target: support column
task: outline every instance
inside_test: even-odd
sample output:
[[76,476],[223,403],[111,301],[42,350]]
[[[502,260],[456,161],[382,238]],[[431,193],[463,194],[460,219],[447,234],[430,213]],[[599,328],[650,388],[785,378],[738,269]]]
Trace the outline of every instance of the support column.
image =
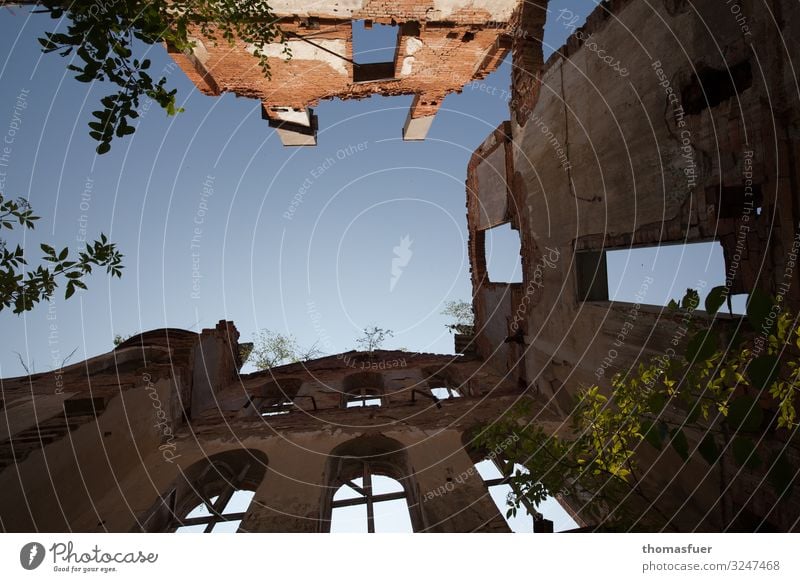
[[437,95],[419,94],[415,96],[409,111],[403,130],[403,139],[406,141],[420,141],[425,139],[436,115],[440,107],[442,97]]
[[462,445],[460,431],[445,431],[407,448],[408,456],[418,487],[418,497],[427,532],[443,533],[480,532],[494,532],[509,533],[510,529],[491,498],[477,470]]
[[282,107],[262,104],[262,118],[268,120],[270,127],[275,128],[284,146],[317,146],[318,119],[311,108],[298,109],[291,107]]
[[240,531],[253,532],[296,532],[313,533],[319,531],[320,505],[323,496],[325,464],[327,460],[325,455],[316,454],[303,447],[281,440],[281,442],[268,449],[269,463],[265,477],[257,491],[246,515],[240,527]]

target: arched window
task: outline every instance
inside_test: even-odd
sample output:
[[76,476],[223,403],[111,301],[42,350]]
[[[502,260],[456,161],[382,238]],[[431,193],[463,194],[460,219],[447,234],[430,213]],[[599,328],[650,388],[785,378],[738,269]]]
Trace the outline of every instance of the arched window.
[[427,377],[427,383],[432,395],[438,399],[442,400],[461,397],[462,393],[458,382],[452,377],[452,373],[446,368],[441,368],[431,367],[423,370]]
[[[548,520],[553,523],[556,531],[560,531],[577,528],[578,524],[573,519],[554,498],[548,498],[536,507],[529,502],[523,501],[524,510],[518,511],[516,515],[508,515],[507,497],[512,493],[512,489],[505,478],[494,460],[487,458],[475,464],[475,468],[483,480],[492,499],[514,533],[532,533],[534,529],[534,521]],[[514,470],[527,473],[527,469],[521,465],[515,463]]]
[[267,417],[289,414],[294,408],[294,400],[302,384],[302,380],[297,378],[285,378],[269,382],[258,388],[252,399],[260,416]]
[[321,530],[333,532],[394,533],[418,531],[424,528],[419,503],[415,501],[418,497],[403,445],[393,439],[378,434],[359,437],[341,444],[332,451],[326,469],[327,494],[323,500]]
[[380,374],[372,372],[360,372],[346,377],[343,382],[343,391],[342,406],[345,408],[351,408],[373,406],[381,406],[384,385],[383,378]]
[[387,476],[373,474],[369,463],[364,463],[364,476],[348,481],[337,490],[333,497],[330,533],[404,533],[413,532],[406,495],[402,484]]
[[239,490],[231,490],[224,495],[216,496],[198,505],[181,521],[182,525],[176,529],[176,533],[236,533],[255,494],[255,491]]
[[215,454],[198,461],[183,469],[173,484],[156,502],[137,526],[136,530],[151,532],[233,532],[237,531],[265,474],[268,458],[262,451],[251,449],[238,449]]
[[456,389],[445,386],[442,387],[432,387],[430,390],[433,395],[440,400],[452,398],[458,398],[462,396]]

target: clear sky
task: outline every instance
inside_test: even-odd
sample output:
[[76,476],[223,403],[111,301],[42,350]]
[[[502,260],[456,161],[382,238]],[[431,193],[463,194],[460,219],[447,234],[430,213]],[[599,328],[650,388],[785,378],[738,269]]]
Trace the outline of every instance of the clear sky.
[[[259,102],[227,94],[217,99],[200,94],[159,46],[148,49],[154,73],[164,70],[185,112],[169,119],[155,104],[144,103],[135,135],[115,141],[109,155],[96,156],[86,125],[107,87],[78,83],[66,69],[66,59],[41,53],[36,39],[56,26],[46,15],[30,15],[26,8],[0,9],[0,134],[7,135],[18,95],[25,95],[26,107],[10,144],[10,163],[2,177],[6,197],[26,196],[42,218],[34,231],[9,237],[9,244],[22,243],[35,266],[40,242],[74,249],[105,232],[125,255],[122,280],[97,274],[68,302],[60,298],[21,316],[0,312],[0,378],[24,374],[20,358],[32,373],[56,369],[74,350],[70,363],[111,350],[114,335],[164,327],[199,330],[223,319],[234,321],[246,342],[261,328],[293,333],[303,346],[317,342],[326,354],[353,349],[360,330],[372,323],[395,331],[386,347],[452,354],[453,340],[440,313],[446,300],[470,298],[465,199],[466,166],[472,152],[498,124],[508,118],[509,61],[483,81],[496,94],[471,86],[445,100],[425,143],[404,143],[400,136],[412,96],[321,103],[316,110],[320,124],[317,148],[285,149],[261,116]],[[556,19],[562,9],[570,10],[581,23],[596,3],[589,0],[552,1],[545,39],[545,58],[562,43],[572,30]],[[519,281],[519,256],[512,237],[500,237],[489,249],[503,259],[500,266]],[[392,260],[399,245],[411,253],[400,277],[392,278]]]

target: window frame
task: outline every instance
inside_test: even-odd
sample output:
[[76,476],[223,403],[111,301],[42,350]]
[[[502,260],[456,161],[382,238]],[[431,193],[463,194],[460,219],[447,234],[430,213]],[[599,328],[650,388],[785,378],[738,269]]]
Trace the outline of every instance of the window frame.
[[[363,462],[362,483],[361,487],[355,484],[352,479],[345,481],[333,492],[334,496],[342,487],[347,486],[360,496],[341,500],[331,500],[331,528],[333,523],[332,511],[338,508],[366,505],[367,509],[367,533],[375,533],[374,512],[374,504],[382,502],[404,499],[410,516],[409,499],[403,483],[385,474],[385,476],[395,481],[402,487],[401,491],[376,495],[373,493],[372,482],[373,471],[370,462]],[[411,519],[412,528],[413,530],[413,519]]]

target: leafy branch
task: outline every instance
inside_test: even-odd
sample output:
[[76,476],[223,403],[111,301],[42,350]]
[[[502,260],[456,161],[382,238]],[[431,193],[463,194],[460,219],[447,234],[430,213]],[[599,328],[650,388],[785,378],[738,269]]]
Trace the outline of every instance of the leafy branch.
[[[85,276],[92,273],[93,267],[104,267],[111,276],[121,277],[123,268],[122,261],[123,255],[118,252],[115,244],[109,243],[105,235],[101,233],[100,239],[86,245],[85,251],[77,252],[77,258],[70,258],[70,251],[67,247],[57,252],[51,245],[41,244],[41,249],[44,254],[42,261],[51,264],[47,267],[41,265],[32,270],[25,271],[24,267],[28,265],[23,248],[17,244],[15,250],[9,250],[4,241],[0,240],[0,311],[11,307],[16,314],[31,310],[37,303],[51,298],[59,284],[59,279],[66,282],[65,299],[71,297],[77,288],[88,289],[83,280]],[[34,215],[29,203],[25,199],[7,200],[0,193],[0,230],[12,230],[17,222],[24,227],[33,229],[39,217]]]
[[57,52],[65,58],[75,53],[79,63],[67,65],[79,82],[109,82],[119,88],[116,92],[101,99],[102,108],[92,113],[95,119],[89,123],[90,136],[98,142],[97,153],[103,154],[109,151],[114,137],[121,138],[136,131],[131,122],[137,118],[141,98],[146,97],[156,102],[171,116],[183,111],[176,104],[177,89],[166,89],[167,79],[163,75],[157,82],[148,72],[152,64],[149,59],[140,60],[132,56],[136,41],[149,45],[163,43],[183,52],[191,52],[197,43],[189,36],[193,30],[216,43],[223,40],[232,45],[237,41],[247,44],[258,59],[263,72],[268,78],[270,70],[265,47],[276,42],[284,44],[284,53],[288,54],[285,36],[278,26],[278,20],[265,0],[120,0],[107,7],[93,0],[76,0],[67,4],[61,0],[42,0],[40,12],[48,13],[54,20],[67,16],[68,22],[65,32],[47,32],[39,41],[45,53]]
[[[800,327],[797,315],[786,311],[782,305],[756,290],[749,296],[747,318],[738,322],[691,317],[700,304],[698,292],[689,289],[681,302],[668,305],[685,326],[683,352],[664,353],[612,377],[610,390],[595,385],[580,390],[571,417],[570,436],[551,435],[531,423],[530,403],[520,404],[497,422],[482,428],[476,442],[487,450],[495,447],[513,431],[522,437],[505,453],[510,466],[521,465],[527,470],[509,474],[512,493],[508,501],[513,512],[524,502],[538,504],[548,496],[560,493],[585,502],[584,511],[601,519],[624,523],[628,517],[624,501],[631,492],[650,504],[638,477],[637,451],[645,442],[660,450],[667,444],[686,462],[695,454],[710,466],[732,460],[741,470],[763,471],[765,480],[779,498],[791,490],[794,472],[786,456],[787,449],[797,447],[797,403],[800,396]],[[714,316],[726,300],[725,288],[714,288],[704,302],[707,315]]]

